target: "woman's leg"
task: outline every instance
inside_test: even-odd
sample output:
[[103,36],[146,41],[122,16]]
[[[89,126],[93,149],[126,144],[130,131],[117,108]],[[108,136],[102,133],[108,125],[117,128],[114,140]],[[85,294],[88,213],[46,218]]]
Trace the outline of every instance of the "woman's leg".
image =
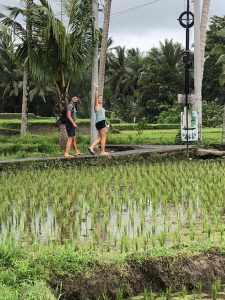
[[101,155],[106,155],[109,153],[105,151],[106,137],[107,132],[107,128],[105,127],[103,128],[98,132],[100,132],[101,144]]
[[96,145],[100,143],[101,139],[101,138],[99,135],[92,143],[89,148],[91,148],[93,151],[94,149],[96,146]]

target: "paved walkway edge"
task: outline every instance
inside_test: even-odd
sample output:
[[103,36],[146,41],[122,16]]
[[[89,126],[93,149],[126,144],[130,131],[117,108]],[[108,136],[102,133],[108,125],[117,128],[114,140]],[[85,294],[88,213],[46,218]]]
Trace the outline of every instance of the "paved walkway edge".
[[[103,157],[98,155],[94,156],[90,155],[85,155],[73,158],[57,157],[33,158],[16,159],[4,160],[0,161],[0,171],[6,171],[27,168],[36,168],[40,169],[50,167],[54,167],[65,168],[70,166],[93,165],[111,165],[120,163],[124,163],[141,162],[146,161],[153,162],[169,160],[180,160],[186,158],[186,147],[183,145],[139,145],[137,146],[132,146],[133,150],[122,151],[116,152],[111,152],[109,157]],[[193,156],[194,154],[194,149],[190,149]],[[123,145],[113,145],[116,147],[120,147]]]

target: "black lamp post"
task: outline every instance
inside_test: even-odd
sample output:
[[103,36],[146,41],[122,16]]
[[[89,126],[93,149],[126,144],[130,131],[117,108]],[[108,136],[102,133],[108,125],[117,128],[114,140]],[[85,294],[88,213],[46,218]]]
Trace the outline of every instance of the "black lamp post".
[[190,10],[190,0],[187,0],[187,10],[183,12],[180,16],[178,20],[179,20],[180,25],[186,29],[186,48],[184,52],[183,53],[183,60],[185,72],[184,92],[185,96],[184,112],[186,115],[186,131],[187,151],[187,158],[189,158],[189,140],[188,133],[189,135],[188,120],[189,99],[190,87],[190,69],[192,65],[190,61],[190,29],[194,24],[194,15]]

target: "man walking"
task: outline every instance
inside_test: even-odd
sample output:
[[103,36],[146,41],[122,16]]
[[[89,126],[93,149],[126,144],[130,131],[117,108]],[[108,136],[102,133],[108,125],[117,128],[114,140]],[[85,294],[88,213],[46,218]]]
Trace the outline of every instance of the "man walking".
[[66,109],[66,114],[67,118],[66,120],[66,124],[65,124],[68,136],[67,145],[66,143],[66,148],[64,156],[67,157],[74,157],[70,155],[70,151],[71,147],[73,147],[75,156],[81,155],[77,147],[75,133],[78,126],[75,122],[76,118],[76,113],[77,113],[75,105],[77,103],[78,99],[78,97],[77,96],[73,96],[71,99],[71,101],[68,105]]

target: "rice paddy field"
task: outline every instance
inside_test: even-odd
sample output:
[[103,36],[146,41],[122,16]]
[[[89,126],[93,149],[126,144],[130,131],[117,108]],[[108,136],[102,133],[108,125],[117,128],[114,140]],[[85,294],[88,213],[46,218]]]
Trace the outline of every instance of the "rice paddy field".
[[[116,257],[116,260],[122,260],[125,255],[143,255],[149,251],[159,253],[173,252],[181,247],[190,253],[201,245],[225,245],[225,190],[224,161],[194,161],[189,162],[185,161],[157,163],[142,163],[130,165],[70,167],[66,169],[54,168],[39,170],[21,170],[4,172],[0,173],[0,189],[1,193],[0,212],[0,299],[61,299],[60,291],[52,292],[43,280],[49,276],[54,271],[45,271],[57,269],[59,274],[67,274],[65,267],[73,271],[81,268],[84,253],[88,254],[88,261],[85,261],[85,269],[92,265],[96,258],[92,253],[99,253],[106,257]],[[190,296],[185,288],[174,294],[169,288],[161,293],[155,294],[151,291],[145,291],[141,295],[129,298],[130,300],[161,299],[225,299],[224,288],[221,281],[217,280],[210,285],[208,293],[204,293],[200,282]],[[113,299],[129,299],[123,295],[123,290],[118,289]],[[32,249],[40,254],[18,254],[21,249]],[[97,299],[112,299],[105,296]],[[64,265],[64,271],[60,268]]]
[[34,243],[47,244],[51,243],[64,244],[70,241],[78,248],[112,250],[122,252],[140,251],[153,248],[157,246],[169,246],[196,240],[200,241],[211,240],[220,241],[224,240],[225,227],[224,223],[225,213],[225,180],[224,173],[225,163],[209,161],[205,162],[193,161],[194,162],[161,163],[149,165],[141,164],[137,165],[106,167],[82,167],[64,170],[56,169],[10,172],[0,174],[1,203],[0,208],[0,239],[2,243],[9,239],[21,244]]

